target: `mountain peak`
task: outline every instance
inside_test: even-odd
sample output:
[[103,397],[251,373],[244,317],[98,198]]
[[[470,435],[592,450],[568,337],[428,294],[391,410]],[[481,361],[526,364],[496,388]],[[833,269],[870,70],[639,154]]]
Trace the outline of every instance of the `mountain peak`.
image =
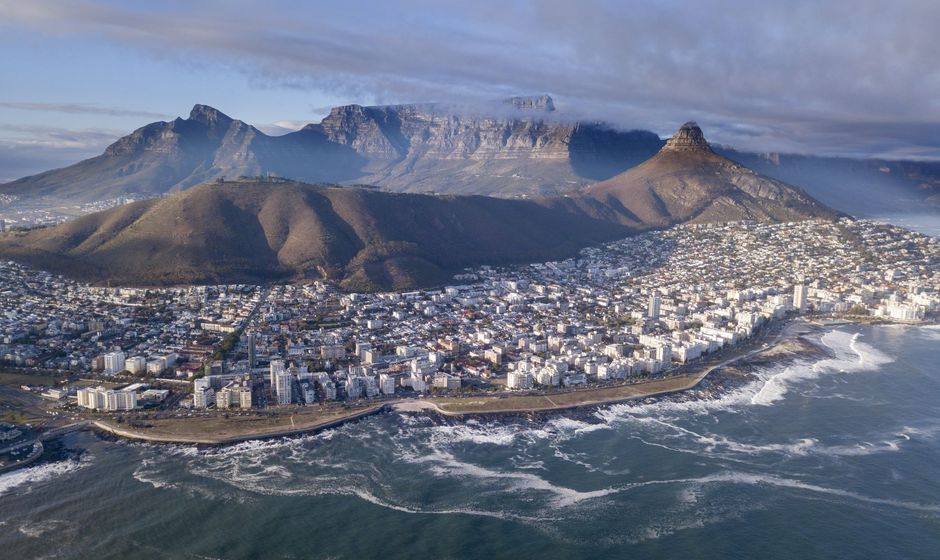
[[216,109],[208,105],[196,104],[190,112],[189,120],[199,122],[208,125],[231,122],[233,119]]
[[707,142],[701,129],[695,121],[689,121],[682,125],[674,135],[670,138],[662,149],[664,151],[699,152],[712,152],[712,150]]

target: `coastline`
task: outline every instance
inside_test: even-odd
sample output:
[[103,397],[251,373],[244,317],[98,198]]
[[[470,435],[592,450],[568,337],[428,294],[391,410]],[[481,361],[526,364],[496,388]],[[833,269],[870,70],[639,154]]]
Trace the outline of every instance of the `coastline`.
[[[299,427],[294,422],[291,414],[292,426],[288,428],[276,426],[272,429],[257,429],[240,433],[225,433],[198,435],[186,435],[179,433],[180,421],[169,419],[162,430],[159,426],[148,428],[119,426],[112,422],[101,420],[91,421],[91,427],[97,431],[122,438],[153,443],[189,444],[213,446],[229,445],[247,441],[286,437],[315,433],[386,411],[388,407],[388,402],[356,409],[348,413],[344,413],[322,417],[314,413],[300,414],[296,416],[315,416],[315,418],[301,418]],[[193,424],[203,424],[197,420]],[[175,426],[167,427],[171,423],[175,423]]]
[[[121,425],[110,419],[89,420],[85,428],[110,436],[151,443],[223,446],[248,441],[312,434],[377,414],[388,412],[413,413],[433,413],[452,420],[487,417],[558,414],[620,403],[680,394],[700,387],[707,380],[717,377],[718,391],[726,379],[746,377],[748,367],[769,365],[824,351],[804,336],[849,324],[873,322],[848,320],[832,321],[814,320],[802,317],[785,320],[777,330],[743,345],[730,356],[715,363],[704,365],[696,371],[636,382],[549,393],[493,396],[436,397],[404,400],[390,400],[359,407],[334,411],[299,411],[295,414],[253,415],[222,419],[223,417],[149,420]],[[935,324],[934,320],[917,323],[899,323],[913,326]],[[878,321],[877,324],[896,324],[891,321]]]
[[694,372],[631,383],[546,394],[531,395],[458,398],[445,397],[402,402],[393,406],[393,410],[400,412],[416,412],[429,411],[451,418],[530,414],[559,413],[681,393],[696,388],[708,377],[721,370],[744,361],[749,361],[764,354],[780,353],[781,348],[804,335],[814,331],[819,327],[801,318],[787,321],[769,342],[754,341],[731,356],[716,363],[707,365]]
[[186,422],[194,426],[203,424],[198,418],[184,421],[168,419],[163,427],[149,428],[122,426],[107,420],[92,420],[90,427],[101,433],[122,438],[153,443],[223,446],[242,442],[315,433],[377,414],[390,411],[406,413],[431,412],[446,418],[457,419],[484,416],[492,417],[534,414],[553,414],[681,393],[698,387],[705,379],[730,366],[778,350],[789,341],[813,331],[816,327],[802,319],[794,319],[781,325],[770,341],[756,340],[719,362],[706,365],[696,371],[638,382],[560,392],[544,395],[515,395],[476,397],[446,397],[388,401],[323,419],[305,422],[303,426],[265,430],[258,429],[235,433],[213,435],[211,431],[194,435],[183,435],[173,423]]

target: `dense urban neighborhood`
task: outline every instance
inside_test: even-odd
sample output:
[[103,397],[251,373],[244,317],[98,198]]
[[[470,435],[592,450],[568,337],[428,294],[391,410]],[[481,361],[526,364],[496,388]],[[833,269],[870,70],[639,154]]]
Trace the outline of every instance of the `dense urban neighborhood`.
[[7,369],[69,374],[53,386],[26,386],[50,401],[94,411],[122,413],[141,408],[183,413],[190,409],[271,409],[356,403],[426,395],[465,395],[563,391],[664,377],[719,351],[742,344],[770,323],[796,315],[917,322],[940,307],[940,245],[937,240],[893,226],[846,218],[838,220],[766,224],[748,222],[683,226],[647,233],[582,251],[578,258],[524,266],[468,270],[444,288],[398,293],[343,293],[326,282],[269,286],[239,285],[146,289],[84,285],[9,262],[1,264],[0,360]]
[[124,196],[81,203],[60,201],[45,199],[34,199],[20,200],[17,196],[6,194],[0,194],[0,233],[17,230],[28,230],[34,228],[56,225],[77,217],[134,202],[137,198],[129,196]]

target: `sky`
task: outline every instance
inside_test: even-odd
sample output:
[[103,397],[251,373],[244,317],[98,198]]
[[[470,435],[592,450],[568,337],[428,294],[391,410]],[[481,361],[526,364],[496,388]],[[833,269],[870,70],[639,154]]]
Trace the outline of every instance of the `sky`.
[[906,159],[940,159],[940,32],[940,2],[847,0],[766,2],[703,0],[689,1],[515,0],[459,2],[421,0],[314,2],[256,1],[100,1],[0,0],[0,181],[71,163],[100,153],[110,142],[150,122],[186,116],[195,103],[207,104],[270,133],[283,133],[320,120],[333,105],[426,102],[477,103],[522,94],[551,93],[562,116],[605,121],[626,129],[648,129],[667,137],[683,122],[696,119],[710,141],[750,151]]

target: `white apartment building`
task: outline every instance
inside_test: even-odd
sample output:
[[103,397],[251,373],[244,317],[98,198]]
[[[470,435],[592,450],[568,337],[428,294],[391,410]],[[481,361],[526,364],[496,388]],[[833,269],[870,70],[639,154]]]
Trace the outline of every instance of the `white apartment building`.
[[125,366],[126,357],[123,351],[116,351],[104,355],[104,373],[109,374],[114,374],[123,370]]
[[270,360],[270,381],[272,388],[276,387],[277,381],[277,376],[285,372],[286,370],[285,365],[283,360],[276,360]]
[[800,312],[805,311],[807,302],[807,286],[799,284],[794,287],[793,300],[793,307]]
[[507,374],[507,389],[531,389],[534,381],[534,377],[531,373],[516,371],[512,371]]
[[385,374],[380,374],[379,379],[379,388],[382,394],[387,395],[393,395],[395,388],[395,377]]
[[146,359],[142,356],[136,356],[125,359],[123,369],[126,370],[132,374],[136,374],[140,373],[144,371],[146,367]]
[[660,315],[661,301],[661,297],[658,292],[654,292],[650,295],[648,306],[648,310],[647,314],[649,318],[654,319],[658,319]]
[[205,386],[196,386],[193,395],[193,403],[194,407],[203,409],[207,408],[215,403],[215,390],[207,385]]
[[90,409],[97,410],[113,411],[130,410],[137,408],[137,393],[131,390],[120,390],[108,389],[100,386],[92,388],[85,388],[78,390],[77,394],[79,406]]
[[284,372],[277,374],[275,381],[275,390],[278,404],[290,404],[292,401],[293,380],[294,376],[289,373]]

